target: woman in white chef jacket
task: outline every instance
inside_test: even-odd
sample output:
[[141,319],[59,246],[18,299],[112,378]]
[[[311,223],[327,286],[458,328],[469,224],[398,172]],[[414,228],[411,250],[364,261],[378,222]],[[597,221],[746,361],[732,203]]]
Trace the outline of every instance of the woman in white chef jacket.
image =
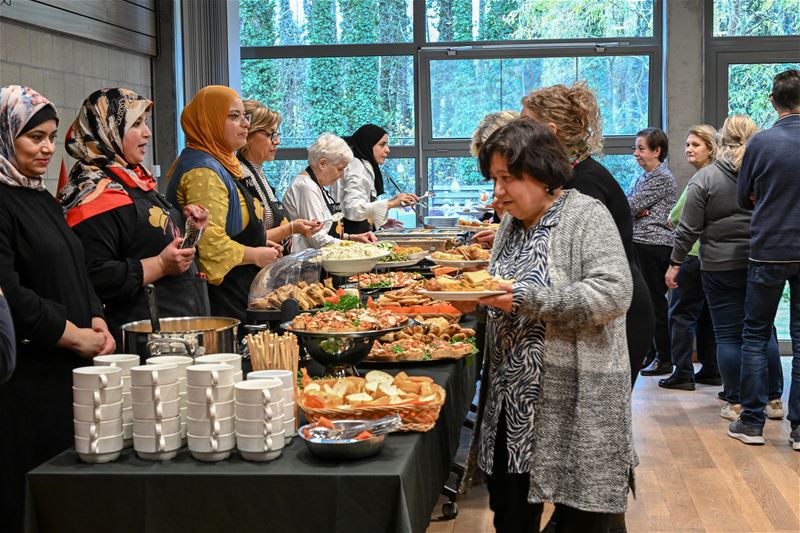
[[377,200],[384,192],[383,176],[379,165],[384,163],[390,152],[387,132],[381,127],[371,124],[362,125],[347,141],[354,155],[344,172],[344,179],[331,188],[332,195],[340,203],[344,217],[344,231],[349,234],[362,234],[381,227],[387,222],[389,209],[416,203],[419,199],[416,195],[400,193],[388,200]]
[[371,232],[351,233],[343,231],[340,224],[332,220],[333,214],[341,212],[340,204],[327,189],[341,178],[345,169],[353,159],[353,152],[344,140],[330,133],[323,133],[308,150],[308,167],[295,177],[283,197],[283,204],[292,220],[298,217],[323,222],[323,228],[318,232],[307,237],[298,234],[293,236],[292,249],[295,252],[308,248],[320,248],[342,239],[368,243],[376,242],[376,238]]

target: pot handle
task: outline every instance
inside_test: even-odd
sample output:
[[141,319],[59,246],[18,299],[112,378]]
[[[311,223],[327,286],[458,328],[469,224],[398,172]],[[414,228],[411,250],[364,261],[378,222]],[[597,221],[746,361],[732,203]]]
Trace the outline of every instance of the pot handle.
[[180,338],[165,337],[165,338],[151,340],[146,343],[147,352],[152,356],[162,355],[161,346],[168,345],[171,343],[178,343],[184,346],[187,354],[191,357],[195,358],[195,349],[190,342],[184,339]]

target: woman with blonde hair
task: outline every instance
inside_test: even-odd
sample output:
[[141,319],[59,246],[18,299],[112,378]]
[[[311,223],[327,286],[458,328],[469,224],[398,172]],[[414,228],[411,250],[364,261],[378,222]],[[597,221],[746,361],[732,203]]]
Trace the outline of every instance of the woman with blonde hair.
[[[703,290],[698,256],[700,243],[696,241],[681,268],[676,288],[672,289],[668,314],[669,327],[671,338],[671,352],[674,369],[672,375],[658,382],[659,387],[671,389],[688,390],[695,390],[695,383],[714,385],[722,385],[716,358],[716,346],[710,314]],[[717,132],[712,126],[705,124],[691,126],[687,133],[685,155],[688,162],[697,170],[711,164],[716,158],[718,150]],[[670,224],[678,226],[689,188],[685,188],[669,215]],[[693,341],[696,340],[698,357],[702,365],[702,369],[695,374],[692,362]]]
[[301,219],[290,220],[290,217],[284,206],[278,199],[274,188],[269,182],[263,170],[263,163],[274,161],[281,135],[278,129],[281,121],[281,115],[257,100],[243,100],[244,110],[249,122],[247,144],[238,150],[237,156],[242,166],[244,185],[254,197],[259,200],[264,209],[263,221],[268,240],[276,242],[287,241],[294,233],[308,238],[317,230],[321,229],[321,225]]
[[572,175],[566,186],[597,199],[603,203],[611,214],[620,235],[634,282],[633,299],[627,314],[626,333],[631,372],[631,384],[635,383],[639,368],[649,347],[654,327],[653,310],[647,287],[636,260],[632,240],[633,231],[628,202],[621,187],[608,170],[592,156],[602,152],[602,127],[600,111],[594,93],[583,81],[568,87],[562,84],[536,89],[522,99],[522,115],[531,117],[545,123],[566,147],[573,170]]
[[[703,288],[710,308],[717,345],[717,359],[724,386],[725,402],[720,414],[724,418],[735,421],[741,412],[740,397],[740,379],[742,331],[744,316],[750,237],[751,211],[740,208],[736,199],[738,173],[748,140],[758,131],[756,124],[746,115],[734,115],[726,119],[719,133],[720,145],[718,156],[714,162],[698,171],[687,185],[687,197],[676,235],[671,255],[671,265],[665,275],[665,282],[671,289],[677,286],[676,279],[693,244],[698,238],[701,244],[699,254]],[[777,343],[773,335],[768,348],[770,375],[769,400],[779,402],[782,391],[782,380]]]

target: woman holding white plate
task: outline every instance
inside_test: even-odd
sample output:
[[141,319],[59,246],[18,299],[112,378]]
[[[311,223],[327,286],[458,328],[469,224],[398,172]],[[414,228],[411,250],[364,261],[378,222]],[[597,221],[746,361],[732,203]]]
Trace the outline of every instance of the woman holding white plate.
[[[540,521],[544,502],[555,502],[563,529],[579,531],[608,531],[611,514],[625,511],[631,473],[637,462],[631,430],[630,375],[625,333],[625,313],[631,301],[632,281],[626,257],[611,215],[600,202],[577,191],[563,189],[572,171],[564,146],[545,125],[528,118],[516,119],[490,136],[479,154],[481,173],[494,182],[494,196],[510,216],[505,216],[497,233],[489,268],[491,275],[516,281],[502,285],[505,294],[480,299],[480,310],[487,313],[487,339],[483,367],[483,389],[464,483],[471,484],[478,468],[487,475],[495,528],[499,531],[525,531]],[[464,312],[474,311],[477,303],[454,303]]]

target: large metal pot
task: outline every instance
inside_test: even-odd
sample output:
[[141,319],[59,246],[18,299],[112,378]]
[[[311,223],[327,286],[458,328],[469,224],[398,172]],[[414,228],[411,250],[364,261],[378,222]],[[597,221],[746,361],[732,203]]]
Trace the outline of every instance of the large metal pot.
[[237,331],[240,321],[232,318],[218,317],[177,317],[160,319],[160,333],[153,333],[153,328],[150,320],[144,320],[128,323],[122,326],[123,352],[139,354],[143,358],[159,355],[187,355],[193,357],[206,354],[223,353],[237,353]]

